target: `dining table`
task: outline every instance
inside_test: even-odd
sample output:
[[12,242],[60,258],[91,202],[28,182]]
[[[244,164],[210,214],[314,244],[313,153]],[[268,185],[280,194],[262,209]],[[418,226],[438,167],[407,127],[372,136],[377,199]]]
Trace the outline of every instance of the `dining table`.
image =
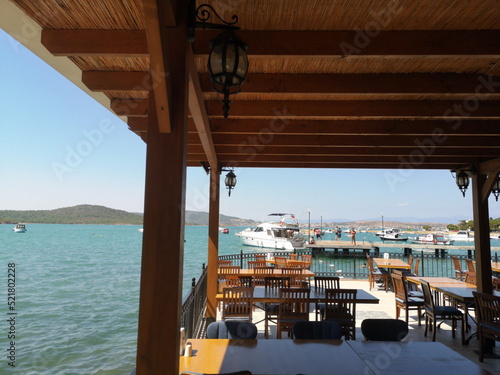
[[188,357],[180,356],[179,371],[217,374],[248,370],[254,375],[283,375],[287,374],[344,375],[360,374],[371,375],[379,374],[390,375],[402,374],[409,375],[439,375],[446,374],[491,375],[488,371],[439,342],[376,342],[333,340],[272,340],[189,339],[192,355]]
[[385,268],[390,270],[395,269],[411,269],[411,266],[407,263],[400,259],[382,258],[373,258],[373,260],[379,269],[380,268]]

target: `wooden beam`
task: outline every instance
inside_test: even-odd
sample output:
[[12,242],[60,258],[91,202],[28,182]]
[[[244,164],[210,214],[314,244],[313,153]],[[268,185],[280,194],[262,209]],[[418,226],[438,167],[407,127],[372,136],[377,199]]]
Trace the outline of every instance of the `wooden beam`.
[[487,201],[498,178],[500,171],[500,158],[495,159],[489,160],[478,165],[478,169],[477,173],[487,176],[486,180],[484,182],[481,193],[481,201]]
[[146,33],[150,58],[151,87],[154,92],[155,103],[158,120],[158,124],[161,132],[168,133],[171,129],[171,103],[172,99],[171,74],[170,68],[166,59],[166,54],[165,49],[167,42],[165,39],[164,29],[167,25],[165,23],[165,11],[173,9],[170,3],[174,0],[161,1],[157,0],[142,0],[143,3],[146,29]]
[[145,57],[149,56],[145,30],[58,30],[42,29],[41,43],[55,56],[108,56]]
[[[231,118],[236,118],[240,116],[257,116],[268,119],[292,119],[298,117],[325,117],[342,119],[348,117],[374,117],[382,119],[396,118],[412,118],[416,119],[441,118],[445,117],[450,120],[455,119],[463,120],[465,116],[460,102],[447,100],[384,100],[380,101],[366,100],[343,100],[339,101],[329,100],[273,100],[269,101],[249,100],[235,100],[231,105]],[[491,100],[477,101],[477,108],[473,111],[465,111],[468,118],[480,118],[484,119],[500,117],[500,102]],[[222,117],[219,100],[207,100],[206,105],[209,116]]]
[[216,299],[218,274],[217,276],[219,249],[219,224],[220,202],[220,171],[217,165],[215,167],[210,169],[209,214],[209,226],[208,230],[209,234],[208,243],[208,258],[207,281],[207,303],[205,317],[210,321],[216,321],[217,304]]
[[194,58],[190,47],[188,54],[189,84],[189,104],[190,112],[202,145],[204,149],[211,168],[217,170],[218,163],[215,149],[212,138],[210,126],[207,114],[199,80],[194,60]]
[[[213,134],[214,145],[231,145],[243,148],[253,146],[260,148],[264,148],[268,145],[282,146],[319,147],[371,147],[375,146],[386,147],[405,147],[412,148],[417,150],[421,149],[423,153],[430,153],[437,148],[455,148],[459,147],[466,148],[496,148],[500,150],[500,138],[487,136],[466,137],[458,136],[427,136],[417,137],[413,136],[369,135],[320,135],[312,134],[290,135],[284,135],[277,133],[263,133],[258,135],[230,134]],[[198,143],[191,133],[189,136],[189,143]]]
[[457,125],[456,121],[418,120],[315,120],[298,119],[284,120],[278,118],[270,120],[252,119],[233,119],[212,119],[210,123],[213,134],[267,134],[276,133],[283,134],[348,135],[402,135],[429,136],[433,134],[460,135],[467,135],[471,136],[486,135],[494,137],[500,137],[498,121],[463,120]]
[[171,99],[171,133],[162,132],[158,123],[161,119],[156,113],[159,101],[155,99],[156,91],[153,87],[150,93],[149,121],[147,136],[147,144],[143,247],[142,256],[137,356],[137,375],[162,374],[179,374],[179,365],[180,335],[184,245],[186,164],[188,95],[188,77],[186,59],[187,47],[187,3],[180,2],[176,28],[161,28],[162,38],[165,42],[163,51],[169,62],[172,88],[176,94]]
[[[337,57],[352,56],[481,56],[498,58],[500,54],[500,30],[440,31],[436,30],[428,31],[406,31],[402,30],[394,31],[379,31],[376,37],[364,39],[370,43],[364,43],[362,48],[357,47],[362,36],[362,31],[261,31],[240,30],[237,35],[249,45],[249,56],[264,56],[268,57],[283,56],[326,56]],[[195,54],[207,55],[209,51],[209,41],[217,36],[218,31],[204,30],[197,30],[194,48]]]
[[111,99],[111,109],[119,116],[128,116],[132,117],[141,116],[148,116],[148,100],[143,100],[121,99]]
[[[248,161],[246,162],[242,162],[234,163],[233,166],[237,168],[312,168],[329,168],[362,169],[366,169],[366,164],[360,163],[339,163],[335,164],[317,163],[294,163],[272,162],[256,162]],[[457,165],[443,164],[434,164],[430,165],[420,165],[412,168],[412,169],[425,170],[439,170],[455,168],[457,167]],[[406,166],[395,163],[378,163],[370,165],[370,169],[400,169],[407,170]],[[189,166],[199,166],[199,162],[194,162]]]
[[[357,50],[355,42],[360,36],[361,31],[258,31],[242,30],[237,33],[249,46],[249,57],[287,57],[302,56],[319,57],[372,56],[458,56],[473,56],[497,58],[500,54],[500,30],[408,31],[380,31],[376,38],[370,38],[370,43]],[[53,54],[59,56],[148,56],[148,50],[145,30],[69,30],[42,30],[42,43]],[[197,55],[208,55],[210,41],[221,32],[209,30],[197,30],[193,53]],[[176,19],[169,20],[172,13],[170,5],[165,13],[167,26],[174,26]]]
[[[475,98],[477,94],[476,91],[482,82],[490,80],[496,84],[496,77],[488,77],[470,74],[252,74],[247,77],[244,92],[249,93],[260,93],[264,94],[275,93],[300,94],[439,94],[447,95],[458,94],[465,94]],[[93,91],[147,91],[151,82],[154,88],[158,87],[156,78],[150,79],[147,72],[118,72],[84,71],[83,75],[84,83]],[[200,75],[202,91],[207,92],[212,92],[212,85],[207,73]],[[499,94],[495,93],[488,93],[490,98],[497,98]]]
[[[489,91],[484,87],[479,90],[483,82],[492,82],[496,85],[498,81],[497,77],[490,77],[474,74],[430,74],[424,73],[402,74],[272,74],[253,73],[248,75],[245,81],[244,88],[244,93],[259,93],[263,94],[276,93],[299,94],[430,94],[470,94],[474,99],[477,95],[476,90],[493,98],[498,98],[498,93]],[[201,74],[200,78],[203,91],[209,92],[213,88],[208,74]]]

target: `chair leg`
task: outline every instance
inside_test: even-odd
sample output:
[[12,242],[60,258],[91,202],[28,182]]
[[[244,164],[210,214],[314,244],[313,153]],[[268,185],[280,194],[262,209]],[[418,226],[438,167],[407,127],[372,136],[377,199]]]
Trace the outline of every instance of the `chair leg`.
[[482,333],[480,328],[478,326],[478,330],[479,348],[479,361],[482,362],[483,362],[484,358],[484,341]]
[[429,318],[427,313],[426,315],[425,318],[425,324],[424,337],[427,337],[428,325]]
[[418,321],[418,325],[421,326],[421,310],[420,306],[417,310]]
[[433,340],[431,341],[435,342],[436,338],[437,327],[436,326],[436,318],[434,317],[432,317],[433,325]]

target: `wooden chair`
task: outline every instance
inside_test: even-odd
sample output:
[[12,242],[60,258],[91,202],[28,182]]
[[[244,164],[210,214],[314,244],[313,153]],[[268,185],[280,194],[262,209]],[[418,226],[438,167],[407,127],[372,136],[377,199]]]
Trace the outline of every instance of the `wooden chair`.
[[407,325],[409,321],[409,310],[417,310],[418,318],[418,325],[421,325],[421,312],[424,305],[424,301],[422,298],[414,297],[409,296],[407,286],[403,276],[396,273],[392,273],[392,278],[395,296],[396,314],[396,319],[399,319],[401,309],[405,309],[405,321]]
[[415,265],[414,268],[413,273],[415,276],[419,276],[419,267],[421,259],[419,258],[418,257],[415,261]]
[[413,261],[414,259],[412,255],[410,254],[408,258],[408,262],[407,262],[410,267],[411,270],[413,263]]
[[382,280],[385,285],[385,289],[386,293],[388,291],[389,279],[389,274],[386,272],[384,272],[377,268],[373,266],[373,262],[372,258],[368,255],[367,254],[368,272],[368,276],[369,286],[370,292],[374,285],[377,280]]
[[287,267],[287,259],[286,257],[276,256],[274,258],[275,264],[275,268],[280,268]]
[[475,267],[473,263],[473,260],[470,258],[466,258],[465,260],[466,262],[468,271],[471,272],[475,273],[476,271],[475,272]]
[[[265,277],[265,287],[266,293],[273,292],[279,295],[279,290],[283,288],[290,288],[290,278],[284,277],[268,276],[270,277]],[[268,332],[269,322],[275,322],[278,317],[279,303],[270,303],[266,302],[264,305],[265,321],[265,337],[268,338]]]
[[364,336],[367,341],[401,341],[409,332],[409,328],[407,323],[398,319],[366,319],[362,321],[361,330]]
[[232,266],[232,261],[230,260],[219,260],[218,263],[218,267],[225,266]]
[[463,281],[464,275],[465,277],[465,272],[461,267],[459,259],[455,256],[452,256],[452,258],[454,265],[455,271],[455,275],[457,280]]
[[465,345],[465,323],[464,314],[456,308],[451,306],[436,306],[434,303],[434,299],[428,282],[421,280],[421,285],[424,296],[425,324],[424,336],[427,336],[428,325],[430,325],[433,332],[433,342],[436,338],[436,321],[440,319],[451,319],[452,321],[451,328],[452,326],[452,337],[455,338],[455,329],[458,321],[461,321],[461,325],[462,345]]
[[307,255],[305,254],[301,256],[301,260],[305,262],[306,262],[306,264],[305,268],[310,269],[310,268],[312,264],[312,255]]
[[270,276],[272,276],[274,272],[274,267],[270,266],[258,266],[254,268],[254,286],[261,286],[265,285],[265,277]]
[[221,321],[213,322],[209,324],[206,330],[206,339],[256,339],[258,332],[256,325],[253,323],[246,321],[228,320],[230,321]]
[[306,286],[303,284],[307,281],[303,275],[303,269],[301,268],[289,267],[285,267],[281,269],[283,277],[289,277],[290,279],[290,287],[300,287]]
[[484,358],[485,340],[488,339],[500,341],[500,297],[474,291],[473,291],[475,306],[475,311],[479,343],[479,361],[483,362]]
[[346,340],[349,339],[356,340],[356,328],[355,330],[356,320],[356,301],[357,289],[325,289],[325,320],[332,320],[341,324]]
[[290,253],[288,259],[291,260],[298,260],[298,254],[296,253]]
[[254,269],[256,267],[266,267],[268,262],[259,260],[260,261],[248,261],[248,268],[250,269]]
[[224,265],[219,267],[218,274],[218,291],[222,290],[226,284],[226,280],[229,275],[237,275],[241,272],[241,267],[239,266],[234,266]]
[[265,262],[266,260],[266,255],[264,254],[256,254],[254,255],[255,261],[261,261]]
[[[323,294],[325,293],[326,289],[340,289],[340,278],[335,276],[314,276],[314,289],[316,293]],[[318,301],[315,305],[315,317],[316,321],[320,320],[324,320],[325,303],[318,303]]]
[[246,319],[251,322],[252,321],[253,305],[253,288],[241,287],[235,287],[231,288],[223,288],[222,311],[222,320],[231,319],[231,318]]
[[310,301],[310,288],[282,288],[279,292],[279,303],[277,325],[277,338],[281,340],[282,336],[281,335],[284,330],[293,338],[293,325],[298,321],[304,320],[309,321]]
[[476,285],[477,285],[477,280],[476,273],[474,272],[466,271],[465,276],[465,282],[469,284]]

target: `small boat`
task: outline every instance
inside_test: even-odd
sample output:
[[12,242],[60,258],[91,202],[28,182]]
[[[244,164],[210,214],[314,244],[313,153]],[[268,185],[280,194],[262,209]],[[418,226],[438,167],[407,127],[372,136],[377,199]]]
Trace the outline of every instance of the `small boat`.
[[286,250],[293,251],[294,249],[304,247],[305,241],[304,237],[300,234],[300,230],[298,221],[293,214],[279,213],[272,213],[268,215],[267,220],[253,228],[249,228],[234,234],[240,237],[243,245],[274,249],[277,250]]
[[453,244],[454,241],[446,238],[442,235],[440,234],[424,234],[424,235],[411,238],[408,240],[412,243],[420,244],[439,245],[449,245]]
[[407,241],[408,239],[408,237],[404,237],[401,233],[396,232],[394,233],[387,233],[384,235],[383,235],[379,237],[383,240],[394,241]]
[[143,233],[144,229],[143,228],[139,228],[138,231],[142,233]]
[[15,227],[14,225],[13,231],[17,233],[23,233],[27,231],[26,226],[25,228],[25,224],[18,223]]
[[389,229],[385,229],[381,231],[376,233],[376,236],[381,237],[388,237],[385,239],[395,238],[401,236],[396,236],[396,234],[400,235],[401,234],[400,229],[395,228],[391,228]]
[[229,229],[227,228],[223,228],[219,230],[221,231],[221,233],[225,234],[229,234]]
[[474,242],[474,238],[471,232],[469,231],[464,230],[460,230],[454,233],[450,233],[445,235],[445,238],[449,240],[459,241],[468,242]]

